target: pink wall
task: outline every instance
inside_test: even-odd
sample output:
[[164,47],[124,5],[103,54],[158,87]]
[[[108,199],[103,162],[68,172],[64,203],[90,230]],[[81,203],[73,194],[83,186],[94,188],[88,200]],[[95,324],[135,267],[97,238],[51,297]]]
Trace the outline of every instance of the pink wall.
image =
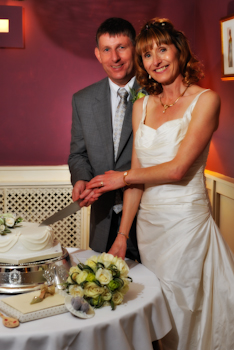
[[224,17],[229,16],[234,14],[234,1],[226,0],[203,0],[196,13],[196,20],[194,24],[196,54],[204,62],[206,78],[201,82],[204,87],[208,87],[216,91],[221,96],[221,107],[220,122],[218,130],[215,132],[211,143],[210,152],[207,164],[207,169],[218,172],[231,177],[234,177],[234,81],[221,81],[221,56],[220,31],[219,20]]
[[232,117],[234,82],[221,82],[220,77],[220,53],[219,18],[228,15],[228,0],[223,0],[221,5],[219,0],[209,0],[205,0],[199,5],[196,0],[144,0],[119,0],[115,2],[108,0],[54,0],[40,1],[36,0],[14,1],[0,1],[0,5],[24,6],[25,40],[25,49],[0,49],[0,165],[55,165],[66,164],[69,152],[71,120],[71,99],[74,92],[104,77],[102,68],[95,58],[93,52],[95,45],[95,32],[100,23],[107,18],[113,16],[123,17],[132,22],[137,31],[146,20],[155,16],[170,18],[176,27],[184,31],[189,38],[192,48],[205,63],[206,78],[202,84],[215,90],[219,93],[222,99],[222,107],[220,127],[214,136],[208,161],[208,169],[222,173],[228,176],[234,177],[233,147],[234,131]]

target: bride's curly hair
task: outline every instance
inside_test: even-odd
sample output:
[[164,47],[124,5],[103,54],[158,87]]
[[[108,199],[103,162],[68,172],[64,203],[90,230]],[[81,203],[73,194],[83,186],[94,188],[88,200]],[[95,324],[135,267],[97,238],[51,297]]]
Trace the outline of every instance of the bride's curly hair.
[[163,44],[169,45],[172,44],[177,48],[180,71],[183,77],[183,84],[188,85],[198,82],[204,75],[202,65],[191,51],[188,41],[183,32],[176,30],[171,22],[168,19],[162,18],[163,19],[155,18],[147,22],[142,28],[136,39],[136,52],[135,56],[136,72],[136,77],[141,87],[143,87],[150,94],[159,95],[163,90],[162,85],[153,79],[149,79],[149,76],[143,65],[142,55],[153,48],[153,44],[156,43],[158,47]]

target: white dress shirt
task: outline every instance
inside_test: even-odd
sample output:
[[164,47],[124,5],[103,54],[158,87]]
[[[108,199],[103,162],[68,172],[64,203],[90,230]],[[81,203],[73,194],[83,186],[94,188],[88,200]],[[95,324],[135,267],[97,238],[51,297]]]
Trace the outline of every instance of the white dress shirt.
[[[117,94],[117,92],[120,87],[121,86],[119,86],[109,79],[109,83],[111,95],[111,101],[112,119],[112,125],[114,125],[114,119],[116,111],[120,98]],[[129,102],[130,94],[130,88],[132,88],[134,84],[135,79],[135,75],[124,87],[129,94],[128,96],[128,100]]]

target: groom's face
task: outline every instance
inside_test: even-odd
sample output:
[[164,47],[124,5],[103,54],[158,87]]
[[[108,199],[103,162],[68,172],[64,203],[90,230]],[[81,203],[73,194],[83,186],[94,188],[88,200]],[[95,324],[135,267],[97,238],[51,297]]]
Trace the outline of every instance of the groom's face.
[[108,33],[100,36],[98,42],[98,46],[95,50],[95,54],[97,58],[102,65],[109,78],[116,84],[120,86],[125,86],[134,75],[134,47],[129,37],[122,34],[114,36],[110,36]]

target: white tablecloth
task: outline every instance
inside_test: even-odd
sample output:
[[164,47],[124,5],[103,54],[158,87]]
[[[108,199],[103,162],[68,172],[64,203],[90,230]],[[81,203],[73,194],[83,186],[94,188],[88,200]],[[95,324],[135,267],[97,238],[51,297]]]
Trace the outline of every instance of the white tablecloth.
[[[117,306],[116,311],[112,311],[110,307],[105,307],[95,310],[95,316],[90,319],[80,319],[68,313],[20,324],[19,328],[9,329],[5,328],[0,321],[0,349],[11,350],[93,350],[133,350],[152,350],[152,341],[161,338],[170,331],[171,325],[165,302],[161,290],[160,284],[155,275],[143,266],[128,259],[130,269],[129,276],[133,278],[133,283],[130,284],[130,289],[124,298],[124,304]],[[83,263],[90,255],[100,255],[92,251],[74,251],[74,248],[71,255],[76,262],[77,256]]]

